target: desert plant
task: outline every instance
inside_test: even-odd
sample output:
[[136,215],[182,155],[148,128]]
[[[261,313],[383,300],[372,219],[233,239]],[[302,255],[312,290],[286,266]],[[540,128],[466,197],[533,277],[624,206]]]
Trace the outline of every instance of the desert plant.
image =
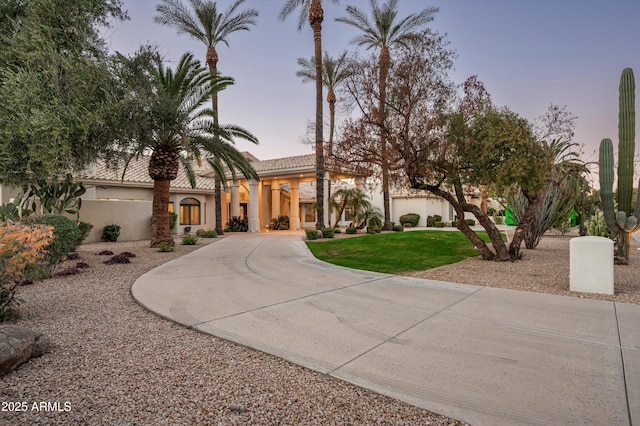
[[84,269],[89,268],[89,264],[85,262],[81,261],[76,263],[75,267],[79,269]]
[[278,217],[271,220],[270,227],[271,230],[289,230],[290,228],[290,220],[288,216],[284,215],[279,215]]
[[110,242],[116,242],[120,234],[121,227],[119,225],[115,224],[105,225],[102,235],[102,239],[105,241]]
[[18,221],[21,217],[26,216],[25,210],[20,207],[23,202],[23,194],[21,193],[15,197],[13,202],[8,202],[10,203],[0,205],[0,221]]
[[170,229],[173,230],[176,228],[178,216],[177,213],[173,212],[169,212]]
[[318,239],[318,231],[316,230],[305,230],[305,232],[307,240],[314,240]]
[[165,242],[162,242],[158,244],[157,248],[159,252],[171,252],[175,251],[175,245],[171,245]]
[[618,186],[617,190],[618,202],[618,212],[615,211],[613,184],[614,180],[614,170],[613,145],[610,139],[606,138],[601,141],[599,153],[599,169],[600,193],[605,221],[609,230],[617,235],[617,263],[624,264],[629,264],[630,239],[632,234],[640,230],[640,197],[637,197],[635,209],[632,205],[635,145],[635,84],[633,72],[630,68],[625,68],[622,73],[619,89],[619,131],[618,154]]
[[204,233],[202,234],[202,238],[217,238],[218,236],[217,232],[213,229],[211,229],[204,231]]
[[238,216],[232,216],[227,223],[224,232],[248,232],[248,218],[242,218]]
[[415,213],[409,213],[401,216],[400,215],[399,222],[402,224],[409,223],[414,227],[418,226],[420,215]]
[[128,264],[130,263],[129,256],[123,253],[112,256],[110,259],[109,259],[103,262],[103,263],[107,265],[120,264]]
[[113,252],[109,250],[103,250],[95,254],[97,255],[101,255],[101,256],[105,255],[109,255],[109,256],[113,255]]
[[76,248],[79,238],[80,230],[77,224],[70,219],[64,216],[56,214],[48,214],[50,215],[32,216],[28,217],[22,220],[28,224],[37,224],[53,226],[53,238],[46,248],[45,260],[48,264],[47,271],[49,275],[53,275],[55,267],[60,261]]
[[357,233],[357,229],[354,227],[347,227],[345,231],[347,235],[348,234],[355,234]]
[[324,228],[322,228],[322,232],[323,238],[327,238],[331,239],[334,238],[334,228],[328,227]]
[[129,258],[133,258],[137,257],[136,254],[135,254],[131,252],[125,251],[126,252],[121,252],[120,255],[125,256]]
[[88,236],[90,232],[93,228],[93,224],[86,222],[80,221],[79,223],[78,221],[78,226],[80,233],[78,238],[77,245],[80,245]]
[[29,187],[25,185],[22,192],[27,195],[22,202],[24,207],[28,207],[34,211],[40,211],[41,214],[60,214],[64,213],[73,214],[78,218],[82,200],[80,197],[86,193],[86,188],[82,182],[74,182],[73,176],[68,172],[63,180],[51,182],[44,180],[40,180],[33,184]]
[[597,236],[609,238],[614,241],[616,241],[616,234],[610,231],[607,226],[605,219],[603,215],[600,211],[596,211],[591,217],[585,224],[587,228],[589,235],[593,236]]
[[377,227],[368,226],[366,230],[367,234],[376,234],[377,232]]
[[55,273],[55,276],[62,276],[75,275],[80,272],[79,271],[77,267],[69,267]]
[[197,243],[197,238],[194,236],[190,234],[187,234],[183,236],[182,241],[182,245],[196,245]]

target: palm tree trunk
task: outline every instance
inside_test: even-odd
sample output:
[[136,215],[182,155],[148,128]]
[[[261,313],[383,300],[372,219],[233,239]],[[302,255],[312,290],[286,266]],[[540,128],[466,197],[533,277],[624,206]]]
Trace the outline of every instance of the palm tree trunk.
[[383,47],[380,52],[379,63],[379,78],[380,102],[379,109],[380,131],[380,151],[381,157],[382,179],[383,200],[384,208],[384,219],[383,230],[387,231],[392,229],[390,218],[389,174],[388,160],[387,155],[387,142],[386,119],[386,87],[388,71],[390,66],[390,53],[387,47]]
[[329,89],[327,99],[328,105],[329,103],[330,119],[329,136],[328,151],[327,153],[330,158],[333,154],[333,144],[335,128],[335,112],[336,96],[333,89]]
[[[215,221],[215,230],[219,235],[223,235],[222,216],[222,195],[221,182],[219,177],[215,175],[214,184]],[[217,75],[217,68],[218,56],[214,46],[209,46],[207,50],[206,60],[212,79]],[[213,119],[214,121],[214,125],[217,127],[219,123],[218,116],[218,101],[217,92],[212,93],[212,109],[215,114]]]
[[316,229],[322,229],[325,225],[324,196],[324,159],[323,136],[323,103],[322,90],[323,86],[322,81],[322,54],[321,35],[323,16],[324,12],[322,8],[321,0],[312,0],[309,12],[309,22],[313,31],[315,55],[316,77],[316,117],[315,142],[316,164],[316,192],[317,216]]
[[151,239],[150,246],[154,247],[163,242],[173,246],[175,244],[170,232],[170,223],[168,207],[170,192],[170,180],[163,179],[154,180],[153,195],[151,229]]

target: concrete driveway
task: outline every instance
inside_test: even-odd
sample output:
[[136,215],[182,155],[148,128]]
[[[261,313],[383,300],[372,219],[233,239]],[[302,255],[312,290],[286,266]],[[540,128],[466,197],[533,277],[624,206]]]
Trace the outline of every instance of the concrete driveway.
[[477,425],[566,424],[620,425],[640,424],[640,306],[634,305],[440,282],[348,269],[315,260],[302,240],[302,233],[275,233],[232,235],[165,264],[140,277],[132,287],[133,297],[142,305],[164,317],[200,331],[243,344],[423,408]]

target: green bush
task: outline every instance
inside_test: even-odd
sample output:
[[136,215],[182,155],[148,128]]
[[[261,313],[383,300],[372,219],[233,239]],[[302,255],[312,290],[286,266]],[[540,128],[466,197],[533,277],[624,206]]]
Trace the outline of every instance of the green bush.
[[339,228],[334,228],[334,233],[338,234],[342,233],[342,230]]
[[158,251],[161,252],[171,252],[175,251],[175,245],[168,244],[167,242],[160,242],[157,246]]
[[289,230],[290,228],[290,220],[288,216],[284,215],[281,215],[276,218],[271,219],[270,228],[272,230]]
[[116,242],[120,234],[121,227],[119,225],[115,224],[112,224],[105,226],[102,235],[102,240],[109,242]]
[[218,236],[217,232],[213,229],[203,231],[202,238],[217,238]]
[[396,232],[402,232],[404,229],[402,225],[393,225],[392,230]]
[[314,240],[318,239],[318,231],[316,230],[305,230],[305,232],[307,240]]
[[182,245],[196,245],[197,243],[197,238],[194,236],[190,234],[187,234],[183,236],[182,241]]
[[382,219],[378,216],[373,216],[369,218],[367,223],[368,227],[372,227],[379,228],[381,231],[382,227]]
[[334,228],[328,227],[326,228],[322,228],[322,232],[323,238],[327,238],[331,239],[334,238]]
[[[46,214],[48,215],[30,216],[22,221],[28,224],[39,224],[53,226],[53,239],[46,248],[47,253],[44,260],[50,265],[54,266],[57,264],[72,251],[76,248],[79,241],[80,231],[79,226],[72,220],[64,216],[55,214]],[[49,269],[49,275],[53,275],[53,269]]]
[[499,225],[504,224],[504,217],[496,214],[496,215],[493,216],[495,224]]
[[176,228],[178,216],[175,212],[169,212],[170,229],[172,230]]
[[441,221],[436,221],[438,222],[435,222],[434,226],[438,228],[444,228],[445,224],[445,223]]
[[224,232],[248,232],[248,218],[242,218],[238,216],[233,216],[227,223]]
[[367,234],[374,234],[378,233],[378,229],[377,227],[369,226],[367,228]]
[[400,216],[399,220],[401,224],[410,223],[412,227],[418,226],[420,215],[415,213],[409,213],[404,215]]
[[357,233],[357,229],[354,227],[348,227],[345,232],[347,233],[345,234],[355,234]]
[[474,221],[476,220],[470,219],[466,219],[464,220],[466,224],[470,226],[474,226],[476,222]]
[[81,244],[88,236],[93,227],[91,223],[79,221],[78,224],[79,231],[80,231],[77,243],[77,246]]
[[429,227],[434,227],[435,225],[436,220],[435,220],[434,216],[427,216],[426,222],[426,226]]
[[412,224],[408,222],[406,223],[402,223],[401,227],[402,225],[405,228],[411,228],[412,226]]

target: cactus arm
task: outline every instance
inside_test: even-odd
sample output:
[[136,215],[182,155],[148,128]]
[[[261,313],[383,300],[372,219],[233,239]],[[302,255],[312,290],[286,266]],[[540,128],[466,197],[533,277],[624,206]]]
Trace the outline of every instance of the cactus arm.
[[635,145],[635,84],[633,72],[631,68],[627,68],[622,71],[619,89],[619,144],[618,148],[619,152],[618,171],[618,210],[631,214],[632,204],[633,180]]
[[620,229],[617,222],[614,210],[614,195],[613,190],[614,170],[613,147],[612,141],[607,137],[601,141],[599,153],[599,168],[600,194],[602,202],[602,207],[605,219],[608,229],[612,232],[617,233]]

